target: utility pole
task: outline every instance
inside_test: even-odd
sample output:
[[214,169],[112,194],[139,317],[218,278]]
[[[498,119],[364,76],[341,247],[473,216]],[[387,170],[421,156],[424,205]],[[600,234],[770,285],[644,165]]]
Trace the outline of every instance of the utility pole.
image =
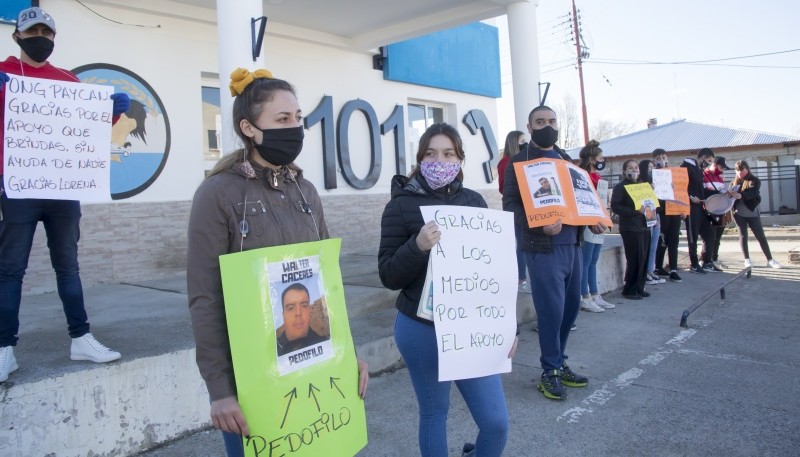
[[573,29],[575,40],[577,55],[577,64],[580,86],[581,102],[584,140],[584,144],[588,144],[589,140],[587,113],[584,90],[583,76],[582,71],[582,56],[583,52],[581,44],[581,36],[579,28],[577,11],[575,3],[575,0],[572,0]]

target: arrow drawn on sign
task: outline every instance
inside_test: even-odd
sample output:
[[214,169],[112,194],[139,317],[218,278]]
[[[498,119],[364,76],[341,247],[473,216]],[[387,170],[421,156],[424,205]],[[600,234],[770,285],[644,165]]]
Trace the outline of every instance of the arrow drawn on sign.
[[320,392],[320,389],[319,389],[315,386],[313,384],[309,383],[309,390],[308,397],[314,399],[318,412],[320,412],[321,411],[319,403],[316,394],[316,392]]
[[345,399],[345,396],[341,390],[335,382],[341,378],[330,377],[330,385],[331,389],[335,389],[339,392],[343,399]]
[[282,422],[279,428],[283,428],[293,399],[294,399],[298,397],[297,390],[296,386],[292,391],[285,395],[284,398],[289,398],[285,413]]

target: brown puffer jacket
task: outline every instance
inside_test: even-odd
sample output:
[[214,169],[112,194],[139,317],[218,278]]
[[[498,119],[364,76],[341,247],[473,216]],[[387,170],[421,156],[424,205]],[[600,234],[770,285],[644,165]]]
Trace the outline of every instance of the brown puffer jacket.
[[[235,395],[236,390],[227,329],[219,263],[219,255],[259,248],[321,240],[329,237],[319,196],[313,185],[302,177],[302,173],[283,167],[276,173],[252,164],[256,177],[250,177],[242,163],[238,163],[227,171],[207,178],[197,189],[193,201],[188,230],[187,277],[189,307],[196,345],[196,361],[212,400],[216,400]],[[250,228],[244,238],[240,231],[240,222],[244,219]]]

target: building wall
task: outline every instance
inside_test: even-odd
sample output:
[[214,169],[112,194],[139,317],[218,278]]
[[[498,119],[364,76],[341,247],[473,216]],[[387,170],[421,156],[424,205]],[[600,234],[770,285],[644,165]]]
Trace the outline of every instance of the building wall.
[[[217,70],[216,27],[212,24],[138,13],[102,5],[91,5],[100,13],[126,23],[159,27],[133,27],[114,24],[101,18],[74,2],[50,2],[44,7],[56,20],[58,31],[52,64],[69,69],[92,63],[104,63],[122,66],[145,79],[160,97],[169,116],[172,142],[165,168],[151,186],[136,196],[113,203],[84,204],[80,253],[82,276],[85,284],[146,278],[177,272],[185,268],[186,226],[192,195],[204,176],[203,140],[201,87]],[[347,101],[362,99],[374,108],[379,124],[386,120],[398,104],[405,107],[410,100],[431,102],[446,106],[448,121],[459,126],[467,156],[464,166],[467,187],[496,194],[496,183],[486,183],[482,163],[490,158],[481,134],[471,135],[461,120],[470,109],[482,110],[496,131],[496,102],[495,98],[383,80],[383,73],[372,68],[372,54],[346,51],[319,43],[269,35],[268,25],[264,48],[266,66],[277,76],[294,83],[303,113],[312,113],[324,96],[332,96],[334,122]],[[326,189],[323,180],[321,124],[307,129],[303,152],[296,161],[321,194],[332,235],[343,237],[343,252],[377,252],[381,210],[388,200],[391,177],[396,173],[393,134],[380,135],[382,170],[375,186],[361,191],[346,184],[337,163],[337,188]],[[41,229],[37,232],[25,282],[25,293],[53,290],[55,284],[44,237]],[[349,137],[352,169],[358,177],[366,176],[370,162],[369,128],[364,116],[357,112],[350,119]],[[18,46],[9,38],[14,26],[0,23],[0,55],[19,55]],[[415,153],[405,144],[406,174],[414,163]],[[221,96],[228,97],[227,74],[220,78]],[[414,135],[406,131],[407,143]]]

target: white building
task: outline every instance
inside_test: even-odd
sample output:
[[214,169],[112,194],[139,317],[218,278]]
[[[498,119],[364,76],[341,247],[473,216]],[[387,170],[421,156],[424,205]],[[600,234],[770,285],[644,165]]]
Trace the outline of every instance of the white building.
[[[91,283],[150,277],[185,269],[185,226],[193,193],[220,154],[235,149],[233,132],[227,127],[232,100],[227,89],[228,75],[234,67],[266,68],[295,85],[307,124],[305,146],[297,162],[320,192],[332,237],[343,237],[343,252],[377,252],[380,214],[389,196],[390,179],[396,174],[407,174],[415,161],[415,139],[433,121],[444,121],[458,126],[468,151],[465,165],[466,186],[481,191],[493,207],[500,208],[494,180],[498,147],[506,133],[497,131],[497,99],[500,95],[500,62],[497,31],[491,19],[508,14],[517,126],[524,130],[527,112],[538,103],[538,68],[536,30],[536,1],[492,0],[409,0],[402,2],[363,0],[332,1],[314,0],[86,0],[82,3],[65,0],[44,0],[39,5],[54,17],[58,31],[51,64],[78,72],[83,81],[115,85],[117,91],[127,91],[134,102],[129,116],[138,120],[135,128],[112,130],[112,204],[84,204],[80,258],[84,283]],[[38,234],[25,283],[27,293],[55,289],[43,233]],[[258,59],[252,59],[251,21],[264,15],[269,19]],[[28,0],[8,0],[0,10],[0,17],[14,19],[18,10],[31,5]],[[18,46],[9,38],[0,40],[0,55],[19,55]],[[0,23],[0,34],[11,35],[15,25]]]

